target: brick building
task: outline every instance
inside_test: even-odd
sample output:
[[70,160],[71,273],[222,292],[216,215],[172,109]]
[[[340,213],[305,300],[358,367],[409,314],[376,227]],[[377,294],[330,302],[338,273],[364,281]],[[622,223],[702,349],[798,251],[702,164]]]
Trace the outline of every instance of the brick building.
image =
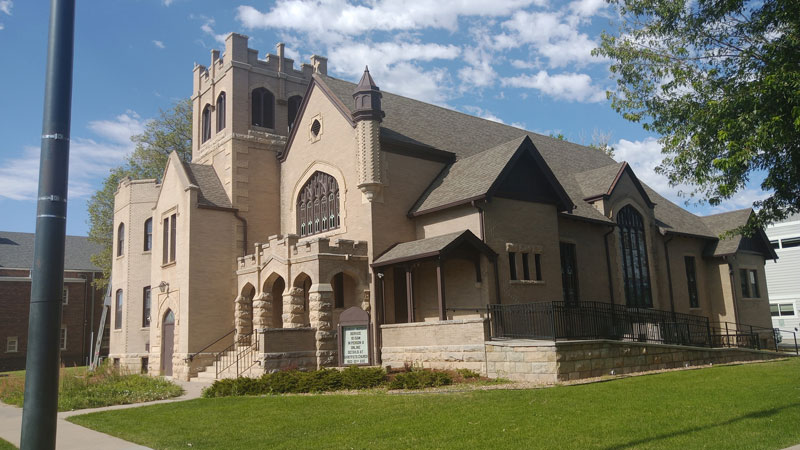
[[[103,291],[92,288],[92,281],[103,274],[90,260],[90,256],[99,249],[84,236],[66,236],[64,284],[62,299],[61,359],[64,366],[86,365],[90,354],[93,338],[97,333],[103,305]],[[31,269],[34,257],[34,233],[0,232],[0,346],[0,371],[24,369],[26,362],[29,306],[31,290]],[[108,354],[107,333],[101,354]]]

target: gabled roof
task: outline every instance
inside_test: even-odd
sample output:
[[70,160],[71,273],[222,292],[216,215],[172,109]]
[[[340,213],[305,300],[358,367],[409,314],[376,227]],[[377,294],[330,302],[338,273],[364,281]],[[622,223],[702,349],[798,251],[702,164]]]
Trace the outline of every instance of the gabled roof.
[[371,266],[380,267],[439,256],[446,257],[448,253],[464,245],[468,245],[490,257],[495,257],[496,253],[468,229],[456,232],[424,239],[400,243],[395,245],[377,258]]
[[188,178],[191,183],[199,188],[198,197],[198,206],[217,208],[232,208],[232,205],[216,172],[212,166],[192,163],[182,163]]
[[606,198],[611,196],[622,176],[627,173],[636,188],[639,192],[643,199],[649,207],[655,206],[647,193],[627,162],[622,162],[582,172],[576,176],[585,195],[584,200],[591,201],[600,198]]
[[[0,267],[5,268],[32,269],[34,260],[34,245],[35,237],[34,233],[12,232],[0,231]],[[90,242],[86,236],[66,236],[65,243],[65,253],[64,264],[65,270],[102,271],[90,261],[90,255],[101,252],[101,246]]]
[[[767,237],[763,230],[759,230],[754,236],[748,237],[737,234],[724,239],[720,239],[709,246],[706,252],[708,255],[719,256],[723,256],[735,254],[738,250],[749,250],[764,253],[766,258],[773,259],[778,258]],[[720,236],[727,232],[746,225],[754,212],[751,208],[740,209],[718,214],[703,217],[702,220],[716,236]]]
[[571,210],[574,205],[536,149],[528,136],[522,136],[493,148],[459,160],[445,168],[423,194],[411,210],[410,215],[418,215],[473,200],[491,197],[504,178],[524,153],[530,154],[549,185],[556,192],[559,210]]

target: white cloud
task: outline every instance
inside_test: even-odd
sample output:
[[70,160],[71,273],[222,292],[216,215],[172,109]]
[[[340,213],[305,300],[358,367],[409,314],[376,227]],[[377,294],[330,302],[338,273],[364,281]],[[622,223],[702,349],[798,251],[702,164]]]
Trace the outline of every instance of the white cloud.
[[503,79],[502,84],[506,86],[535,89],[553,98],[571,101],[584,102],[601,102],[605,100],[605,90],[593,84],[590,75],[582,73],[563,73],[552,75],[543,70],[534,75],[524,75]]
[[164,49],[166,48],[165,45],[162,41],[158,40],[153,40],[152,42],[156,47],[160,49]]
[[503,120],[490,111],[484,109],[480,107],[468,105],[463,107],[465,111],[471,114],[485,119],[500,123],[505,123]]
[[606,4],[606,0],[578,0],[573,2],[569,4],[569,9],[577,15],[583,17],[589,17],[597,14],[600,10],[605,9]]
[[[108,175],[109,169],[122,163],[124,159],[133,150],[134,146],[129,137],[143,131],[145,122],[134,112],[129,111],[111,120],[101,120],[89,122],[89,129],[98,136],[99,140],[80,137],[73,137],[70,143],[69,198],[86,198],[95,192],[97,181]],[[16,200],[29,200],[35,198],[38,188],[38,180],[40,148],[32,146],[25,146],[20,156],[0,161],[0,197]]]
[[498,17],[507,15],[516,10],[534,4],[544,4],[545,0],[495,0],[490,6],[479,0],[464,0],[448,2],[433,2],[426,0],[409,0],[401,2],[393,0],[380,0],[363,4],[352,4],[345,0],[279,0],[269,12],[262,12],[251,6],[238,6],[237,18],[245,28],[254,29],[279,28],[305,32],[318,38],[331,34],[348,35],[356,35],[369,31],[417,30],[427,28],[442,29],[453,31],[457,30],[459,17],[470,16]]
[[0,30],[3,30],[5,28],[4,24],[0,23]]
[[0,0],[0,12],[2,12],[9,16],[12,15],[11,11],[13,7],[13,1],[11,0]]
[[463,60],[469,65],[462,68],[458,71],[459,78],[463,81],[462,90],[468,89],[470,86],[483,87],[491,86],[497,78],[497,74],[491,65],[492,57],[485,50],[478,48],[469,48],[464,51]]
[[719,213],[734,210],[748,208],[752,208],[754,202],[765,199],[772,194],[756,187],[746,187],[735,194],[731,199],[725,200],[719,205],[711,208],[711,213]]
[[175,1],[173,0],[162,0],[163,5],[168,6],[169,6]]
[[212,18],[208,18],[205,22],[201,27],[201,30],[208,35],[214,38],[215,41],[221,44],[224,44],[227,33],[219,34],[215,33],[213,27],[215,24],[215,20]]

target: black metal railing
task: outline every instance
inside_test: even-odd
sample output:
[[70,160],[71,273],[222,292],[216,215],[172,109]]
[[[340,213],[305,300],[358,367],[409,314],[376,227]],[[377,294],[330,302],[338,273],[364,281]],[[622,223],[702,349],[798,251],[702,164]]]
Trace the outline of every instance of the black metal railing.
[[206,346],[202,349],[190,355],[186,359],[189,361],[193,361],[193,359],[210,348],[226,338],[232,334],[235,333],[236,329],[232,329]]
[[250,334],[242,334],[238,336],[233,344],[215,355],[215,366],[216,370],[215,377],[218,378],[220,374],[232,369],[236,377],[238,377],[257,363],[258,361],[259,339],[255,332]]
[[707,347],[735,347],[758,348],[764,335],[755,327],[737,325],[732,331],[730,326],[727,333],[718,327],[712,327],[708,317],[647,308],[634,308],[602,302],[582,302],[574,304],[559,301],[509,305],[489,305],[492,338],[524,338],[528,339],[565,340],[607,339]]

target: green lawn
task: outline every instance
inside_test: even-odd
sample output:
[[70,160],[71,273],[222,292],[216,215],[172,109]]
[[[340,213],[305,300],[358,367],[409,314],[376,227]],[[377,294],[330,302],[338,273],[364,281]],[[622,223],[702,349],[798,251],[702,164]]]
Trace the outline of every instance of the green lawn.
[[7,441],[1,438],[0,439],[0,450],[17,450],[17,447],[16,447]]
[[269,448],[399,448],[408,447],[465,448],[659,448],[780,449],[800,442],[800,358],[784,361],[673,372],[591,384],[522,391],[501,390],[448,394],[381,394],[250,397],[203,399],[77,416],[68,420],[153,448],[232,449]]

